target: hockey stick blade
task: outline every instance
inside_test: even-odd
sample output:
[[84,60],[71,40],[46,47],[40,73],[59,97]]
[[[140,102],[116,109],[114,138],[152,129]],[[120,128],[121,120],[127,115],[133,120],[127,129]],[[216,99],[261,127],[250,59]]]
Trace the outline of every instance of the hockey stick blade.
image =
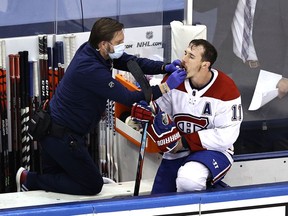
[[131,60],[127,62],[127,66],[130,72],[131,72],[135,79],[139,84],[145,96],[145,99],[148,104],[151,100],[152,93],[152,89],[149,83],[142,70],[136,61]]

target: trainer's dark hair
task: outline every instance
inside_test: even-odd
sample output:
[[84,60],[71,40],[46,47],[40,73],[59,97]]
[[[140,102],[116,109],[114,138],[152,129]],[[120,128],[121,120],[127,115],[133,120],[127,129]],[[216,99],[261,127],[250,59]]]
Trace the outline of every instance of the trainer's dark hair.
[[120,31],[124,28],[124,25],[116,20],[115,20],[111,18],[101,18],[95,22],[90,33],[89,42],[93,48],[98,49],[98,44],[102,41],[110,41],[113,39],[115,32]]
[[203,46],[204,50],[204,53],[202,55],[202,61],[208,61],[210,62],[210,66],[209,68],[210,70],[212,65],[213,65],[217,58],[217,51],[213,45],[206,40],[202,39],[194,39],[189,43],[189,47],[192,48],[192,46]]

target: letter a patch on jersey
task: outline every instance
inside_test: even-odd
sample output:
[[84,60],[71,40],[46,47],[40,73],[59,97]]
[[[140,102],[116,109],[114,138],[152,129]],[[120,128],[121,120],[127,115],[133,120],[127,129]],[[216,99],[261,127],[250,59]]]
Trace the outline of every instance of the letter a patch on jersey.
[[206,102],[203,110],[203,115],[211,115],[212,111],[211,113],[211,106],[210,102]]

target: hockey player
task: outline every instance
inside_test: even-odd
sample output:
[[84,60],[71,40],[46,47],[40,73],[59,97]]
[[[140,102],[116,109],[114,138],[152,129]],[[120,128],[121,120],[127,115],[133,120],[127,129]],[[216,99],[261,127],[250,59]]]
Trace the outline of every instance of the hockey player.
[[232,165],[233,145],[239,135],[240,127],[242,120],[242,113],[240,93],[232,80],[221,71],[211,68],[217,57],[217,51],[208,41],[201,39],[197,39],[190,42],[181,61],[177,59],[179,67],[183,67],[187,74],[187,79],[177,88],[172,90],[155,101],[149,106],[143,101],[133,106],[132,111],[132,118],[137,121],[149,121],[150,125],[147,131],[148,135],[153,139],[163,153],[162,161],[156,175],[152,190],[152,194],[171,192],[200,191],[206,189],[208,185],[213,185],[223,178]]

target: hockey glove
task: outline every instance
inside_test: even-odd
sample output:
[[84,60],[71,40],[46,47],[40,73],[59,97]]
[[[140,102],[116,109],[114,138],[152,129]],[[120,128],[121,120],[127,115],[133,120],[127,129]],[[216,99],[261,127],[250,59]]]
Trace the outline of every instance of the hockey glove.
[[149,122],[152,120],[153,120],[153,115],[159,112],[160,110],[160,109],[156,102],[152,101],[151,101],[149,106],[148,103],[145,101],[143,100],[138,103],[134,103],[131,110],[131,117],[133,121],[140,122],[142,123]]
[[175,71],[181,67],[181,60],[177,59],[178,60],[174,60],[172,63],[165,65],[165,72],[169,74],[173,73]]
[[185,79],[187,75],[186,71],[182,69],[178,69],[172,73],[168,78],[166,81],[167,84],[170,89],[171,90],[178,87]]
[[177,145],[178,144],[178,140],[182,138],[174,123],[167,114],[163,112],[159,112],[155,117],[154,119],[148,127],[147,132],[151,139],[156,143],[158,147],[161,152],[169,152],[173,150]]

